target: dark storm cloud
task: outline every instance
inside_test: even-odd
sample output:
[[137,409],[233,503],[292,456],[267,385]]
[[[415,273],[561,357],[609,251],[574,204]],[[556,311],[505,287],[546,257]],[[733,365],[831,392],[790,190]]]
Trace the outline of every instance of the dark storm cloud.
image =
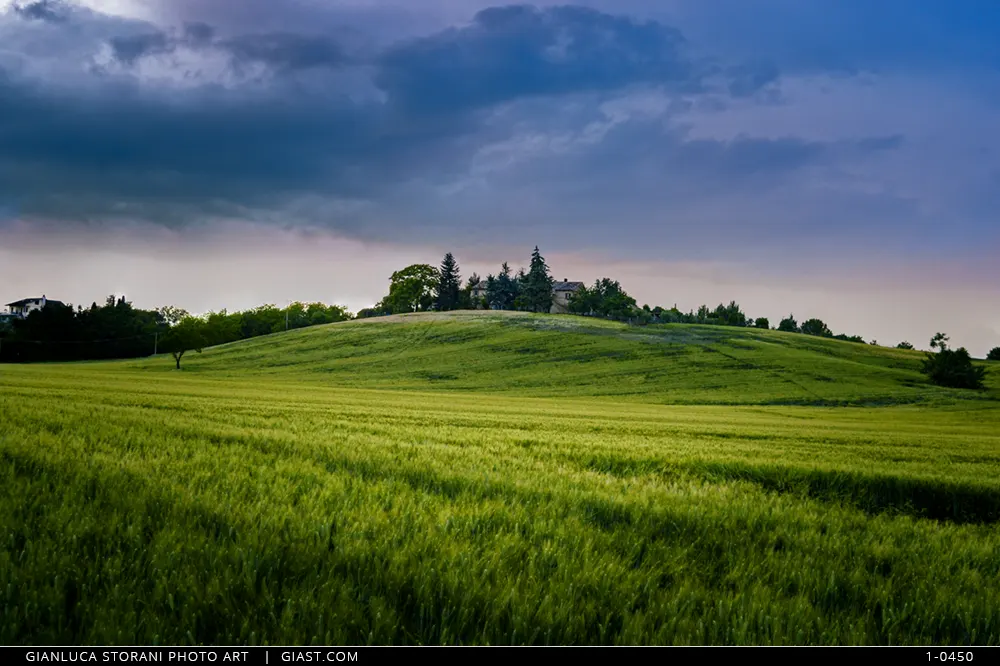
[[13,5],[14,12],[21,17],[28,20],[36,20],[52,22],[62,22],[66,19],[64,3],[59,0],[40,0],[26,4],[17,4]]
[[[470,215],[502,216],[510,225],[530,224],[531,217],[497,212],[514,200],[527,211],[533,201],[548,199],[580,214],[574,223],[586,228],[588,210],[615,205],[642,220],[641,210],[736,190],[766,191],[791,173],[838,159],[844,144],[793,138],[694,139],[679,129],[664,131],[664,121],[715,85],[714,96],[752,97],[778,80],[778,72],[768,63],[713,69],[690,57],[680,32],[661,23],[635,20],[577,7],[536,8],[517,6],[481,10],[468,25],[397,43],[368,57],[328,36],[286,32],[232,34],[212,24],[188,21],[176,29],[123,21],[119,34],[101,38],[125,71],[106,68],[75,83],[53,85],[20,73],[0,76],[0,206],[21,216],[54,220],[135,219],[179,226],[214,217],[240,217],[327,225],[359,236],[420,237],[420,226],[468,224],[454,214],[468,203]],[[138,63],[145,58],[182,52],[185,58],[225,56],[236,66],[264,63],[274,76],[245,81],[163,84],[140,78]],[[672,101],[654,119],[618,119],[600,140],[587,139],[587,127],[609,122],[600,104],[638,90],[654,90]],[[525,153],[518,144],[534,134],[569,138],[569,149]],[[514,170],[483,164],[483,153],[509,142]],[[481,196],[445,195],[473,173],[488,191]],[[876,138],[871,146],[851,147],[857,155],[893,147]],[[359,201],[372,216],[351,212]],[[170,68],[172,57],[156,65]]]
[[175,45],[162,31],[142,34],[114,37],[109,41],[116,59],[123,63],[130,65],[134,64],[139,58],[151,55],[166,53],[175,49]]
[[297,70],[318,67],[338,66],[346,63],[348,58],[341,47],[333,41],[325,37],[300,35],[289,33],[272,33],[268,34],[246,35],[219,42],[219,46],[228,51],[237,62],[260,62],[279,69]]
[[[370,129],[359,129],[364,115],[329,98],[301,99],[292,107],[273,96],[232,95],[206,89],[187,92],[174,105],[131,86],[106,87],[102,96],[79,99],[68,93],[55,94],[0,76],[0,113],[6,120],[0,127],[0,200],[12,202],[22,213],[75,219],[114,214],[117,208],[133,215],[137,205],[150,220],[177,222],[200,211],[217,212],[220,206],[268,206],[292,192],[308,192],[325,186],[325,179],[335,173],[336,167],[360,154],[359,137],[372,134]],[[347,192],[355,186],[345,175],[338,185]]]
[[[293,197],[377,197],[414,178],[441,183],[462,176],[471,158],[484,144],[509,137],[512,128],[501,120],[488,123],[476,110],[498,101],[512,102],[537,95],[567,95],[593,89],[609,91],[640,81],[692,83],[691,67],[680,53],[681,37],[674,29],[575,8],[544,10],[513,7],[480,12],[470,27],[395,46],[368,64],[388,103],[351,100],[333,84],[312,89],[297,84],[295,70],[346,65],[349,59],[339,45],[325,38],[292,34],[252,34],[221,38],[210,25],[188,23],[181,31],[147,30],[129,23],[127,33],[109,39],[114,58],[130,67],[142,58],[175,51],[180,47],[221,49],[239,63],[261,62],[287,74],[263,86],[225,87],[209,85],[159,91],[127,78],[108,77],[85,81],[85,87],[55,87],[14,74],[0,77],[0,198],[24,215],[82,218],[120,213],[173,222],[222,209],[275,208]],[[444,105],[450,112],[439,116],[423,112]]]
[[303,70],[320,67],[333,67],[344,65],[349,59],[340,45],[327,37],[284,33],[266,33],[242,35],[222,40],[214,40],[216,30],[211,26],[201,23],[187,23],[179,36],[173,36],[161,31],[115,37],[109,40],[115,58],[123,64],[131,66],[140,58],[175,52],[180,47],[204,50],[210,48],[227,53],[236,67],[259,62],[277,70]]
[[641,22],[572,5],[541,10],[527,5],[490,8],[478,13],[469,27],[451,29],[393,47],[379,57],[380,71],[376,81],[400,104],[414,111],[427,112],[481,107],[528,96],[554,95],[593,90],[614,90],[633,83],[670,84],[693,90],[700,82],[694,65],[683,53],[684,40],[678,31],[655,22]]
[[205,23],[199,22],[186,22],[184,25],[183,34],[186,41],[194,45],[205,45],[211,43],[215,35],[216,31],[214,27]]

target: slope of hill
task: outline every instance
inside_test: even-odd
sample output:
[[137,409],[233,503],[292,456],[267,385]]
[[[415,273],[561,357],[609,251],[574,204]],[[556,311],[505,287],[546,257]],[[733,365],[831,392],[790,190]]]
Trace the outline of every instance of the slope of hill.
[[[661,403],[696,404],[744,404],[883,405],[933,401],[998,399],[1000,383],[995,372],[988,392],[950,391],[929,385],[920,372],[921,353],[764,330],[692,325],[659,325],[640,327],[573,316],[460,312],[416,314],[326,325],[219,346],[184,358],[185,374],[218,378],[255,376],[354,387],[516,393],[532,396],[606,396]],[[156,358],[114,366],[172,372],[172,363]]]

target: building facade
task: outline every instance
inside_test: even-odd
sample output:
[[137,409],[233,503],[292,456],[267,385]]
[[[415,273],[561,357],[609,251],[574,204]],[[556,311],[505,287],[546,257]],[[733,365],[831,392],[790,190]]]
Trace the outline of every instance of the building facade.
[[42,309],[48,305],[62,305],[61,301],[50,300],[44,295],[39,298],[30,298],[21,300],[6,304],[8,311],[8,318],[12,317],[22,319],[28,316],[31,312]]

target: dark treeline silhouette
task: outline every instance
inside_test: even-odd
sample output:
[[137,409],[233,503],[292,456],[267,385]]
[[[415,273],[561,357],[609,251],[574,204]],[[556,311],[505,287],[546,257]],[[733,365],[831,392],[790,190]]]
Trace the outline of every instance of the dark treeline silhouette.
[[213,312],[201,317],[193,317],[184,310],[169,306],[150,311],[136,308],[123,297],[108,296],[103,306],[93,303],[89,308],[50,302],[43,308],[32,312],[24,318],[0,325],[0,362],[22,362],[101,360],[145,357],[173,350],[167,348],[177,340],[171,333],[179,324],[185,323],[183,330],[196,329],[205,347],[290,329],[351,319],[352,315],[344,307],[319,303],[294,303],[283,309],[270,304],[242,312]]
[[0,331],[0,362],[23,362],[115,359],[147,356],[153,353],[157,335],[165,332],[170,325],[160,312],[136,309],[123,297],[117,299],[112,295],[100,306],[95,302],[88,308],[50,302],[43,308],[32,312],[23,319],[15,319]]

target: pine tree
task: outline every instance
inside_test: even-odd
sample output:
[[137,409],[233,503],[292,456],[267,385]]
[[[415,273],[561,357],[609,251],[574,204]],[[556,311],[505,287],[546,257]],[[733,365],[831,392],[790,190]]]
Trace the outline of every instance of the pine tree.
[[522,294],[522,301],[526,309],[535,312],[549,312],[552,305],[552,297],[553,279],[550,274],[548,267],[536,246],[532,254],[530,266],[524,280]]
[[452,254],[448,251],[444,258],[439,271],[439,280],[437,288],[437,297],[436,304],[439,311],[453,310],[458,308],[460,298],[461,282],[458,265]]

